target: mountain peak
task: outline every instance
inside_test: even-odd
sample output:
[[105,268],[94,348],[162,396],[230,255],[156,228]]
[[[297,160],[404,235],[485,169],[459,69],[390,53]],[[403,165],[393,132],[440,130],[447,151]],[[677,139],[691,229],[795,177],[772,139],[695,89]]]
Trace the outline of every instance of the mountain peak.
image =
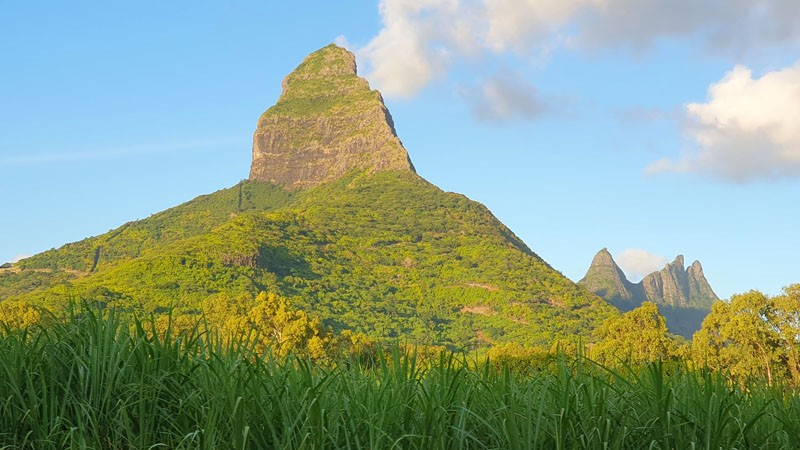
[[354,54],[346,49],[332,43],[308,55],[297,69],[293,72],[293,76],[304,72],[313,75],[325,76],[346,75],[357,75],[356,61]]
[[613,258],[609,250],[605,247],[600,250],[597,253],[594,258],[596,259],[600,258],[601,259],[611,259],[613,262]]
[[689,287],[689,297],[691,302],[710,308],[711,304],[719,299],[713,290],[705,277],[701,263],[695,260],[687,270],[687,275]]
[[331,44],[307,56],[300,65],[283,80],[281,95],[277,103],[266,111],[259,119],[253,141],[253,157],[249,179],[269,182],[291,189],[304,189],[338,179],[351,171],[364,171],[375,172],[387,170],[415,171],[406,151],[396,134],[391,116],[379,92],[370,88],[368,82],[357,75],[355,56],[346,49]]
[[602,248],[594,257],[585,277],[577,283],[589,290],[614,303],[632,301],[633,295],[630,283],[614,260],[607,248]]
[[713,291],[703,273],[702,264],[698,261],[694,261],[689,268],[684,268],[685,259],[683,255],[678,255],[673,262],[664,267],[661,271],[651,273],[642,280],[642,285],[649,300],[677,307],[689,307],[710,308],[711,304],[719,299]]

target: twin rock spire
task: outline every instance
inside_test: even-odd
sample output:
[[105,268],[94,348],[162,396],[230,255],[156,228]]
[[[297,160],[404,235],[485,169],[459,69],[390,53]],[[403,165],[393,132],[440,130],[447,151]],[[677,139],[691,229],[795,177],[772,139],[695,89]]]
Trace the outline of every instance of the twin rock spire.
[[682,308],[687,307],[709,309],[712,303],[719,300],[706,279],[700,261],[695,261],[688,268],[684,270],[684,257],[679,255],[661,270],[648,275],[638,283],[631,283],[617,265],[608,250],[604,248],[596,254],[585,276],[579,283],[622,309],[630,309],[646,301]]

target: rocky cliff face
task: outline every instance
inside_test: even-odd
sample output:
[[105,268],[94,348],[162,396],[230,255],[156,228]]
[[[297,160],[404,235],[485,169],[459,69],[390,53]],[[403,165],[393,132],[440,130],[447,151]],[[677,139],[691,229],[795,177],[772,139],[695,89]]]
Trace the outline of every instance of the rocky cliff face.
[[354,54],[332,44],[309,55],[282,83],[282,93],[277,103],[260,117],[253,139],[253,157],[249,179],[266,181],[291,189],[304,189],[338,179],[346,173],[356,170],[372,171],[394,170],[415,171],[407,153],[395,132],[393,122],[379,92],[371,89],[365,79],[358,77]]
[[649,274],[641,282],[645,295],[648,300],[674,307],[691,307],[710,308],[713,302],[719,300],[703,274],[702,267],[699,261],[695,261],[688,269],[684,269],[684,258],[681,254],[674,261],[666,266],[660,271]]
[[704,275],[702,267],[699,261],[695,261],[687,270],[689,290],[689,303],[706,306],[710,308],[714,301],[719,300]]
[[595,256],[585,276],[578,283],[624,311],[632,309],[649,300],[661,306],[666,317],[671,330],[688,337],[699,328],[702,319],[715,301],[719,300],[704,275],[700,261],[694,261],[688,269],[684,269],[684,257],[680,254],[660,271],[651,273],[635,284],[628,281],[624,274],[614,261],[607,249],[602,249]]
[[652,273],[648,275],[641,281],[645,294],[648,299],[657,303],[668,304],[672,306],[688,306],[688,278],[684,268],[684,259],[682,255],[678,255],[673,262],[666,265],[661,271]]

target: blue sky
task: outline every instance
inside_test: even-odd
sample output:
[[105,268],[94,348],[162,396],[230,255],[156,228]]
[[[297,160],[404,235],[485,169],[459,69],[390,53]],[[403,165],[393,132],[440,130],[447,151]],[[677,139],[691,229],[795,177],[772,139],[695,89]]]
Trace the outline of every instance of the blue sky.
[[671,0],[388,0],[335,2],[145,2],[123,5],[100,2],[4,2],[0,23],[0,196],[0,263],[94,235],[238,182],[248,175],[252,135],[258,115],[278,99],[281,79],[310,52],[335,40],[357,53],[360,73],[383,92],[401,138],[420,174],[445,190],[463,193],[487,206],[545,260],[574,280],[581,278],[596,251],[606,246],[632,277],[659,267],[679,254],[702,261],[707,278],[721,297],[755,288],[776,295],[787,284],[800,282],[798,267],[800,207],[800,4],[794,0],[729,0],[697,0],[684,4]]

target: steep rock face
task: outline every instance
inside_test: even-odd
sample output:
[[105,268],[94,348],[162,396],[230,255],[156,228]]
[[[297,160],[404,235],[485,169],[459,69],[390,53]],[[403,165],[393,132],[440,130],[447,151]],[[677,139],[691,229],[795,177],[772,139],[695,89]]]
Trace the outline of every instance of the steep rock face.
[[690,307],[709,308],[713,302],[719,300],[704,275],[700,261],[695,261],[688,269],[684,269],[684,257],[680,254],[673,262],[665,266],[661,271],[652,273],[645,277],[641,283],[648,300],[674,307]]
[[689,291],[689,303],[699,306],[710,308],[714,301],[719,300],[704,275],[702,267],[699,261],[694,261],[687,271]]
[[393,122],[379,92],[371,89],[365,79],[358,77],[354,54],[332,44],[309,55],[282,83],[282,93],[277,103],[260,117],[253,139],[253,159],[250,172],[250,180],[267,181],[292,190],[310,188],[326,182],[333,181],[354,170],[366,170],[373,172],[388,170],[415,171],[406,151],[395,132]]
[[622,271],[615,262],[609,251],[605,247],[595,255],[589,269],[584,277],[578,283],[607,300],[616,303],[632,303],[636,301],[633,290],[634,286],[627,279]]
[[594,258],[585,276],[578,283],[600,296],[613,305],[623,310],[633,309],[645,301],[650,301],[659,305],[667,320],[669,328],[676,333],[689,337],[696,331],[713,303],[719,300],[704,275],[700,261],[694,261],[688,269],[684,269],[684,256],[679,255],[661,270],[647,275],[638,283],[630,283],[616,264],[607,249],[602,249]]
[[652,273],[646,276],[641,282],[647,299],[654,302],[675,306],[684,307],[689,306],[688,283],[688,277],[684,267],[684,259],[683,255],[678,255],[673,262],[668,264],[660,271]]

